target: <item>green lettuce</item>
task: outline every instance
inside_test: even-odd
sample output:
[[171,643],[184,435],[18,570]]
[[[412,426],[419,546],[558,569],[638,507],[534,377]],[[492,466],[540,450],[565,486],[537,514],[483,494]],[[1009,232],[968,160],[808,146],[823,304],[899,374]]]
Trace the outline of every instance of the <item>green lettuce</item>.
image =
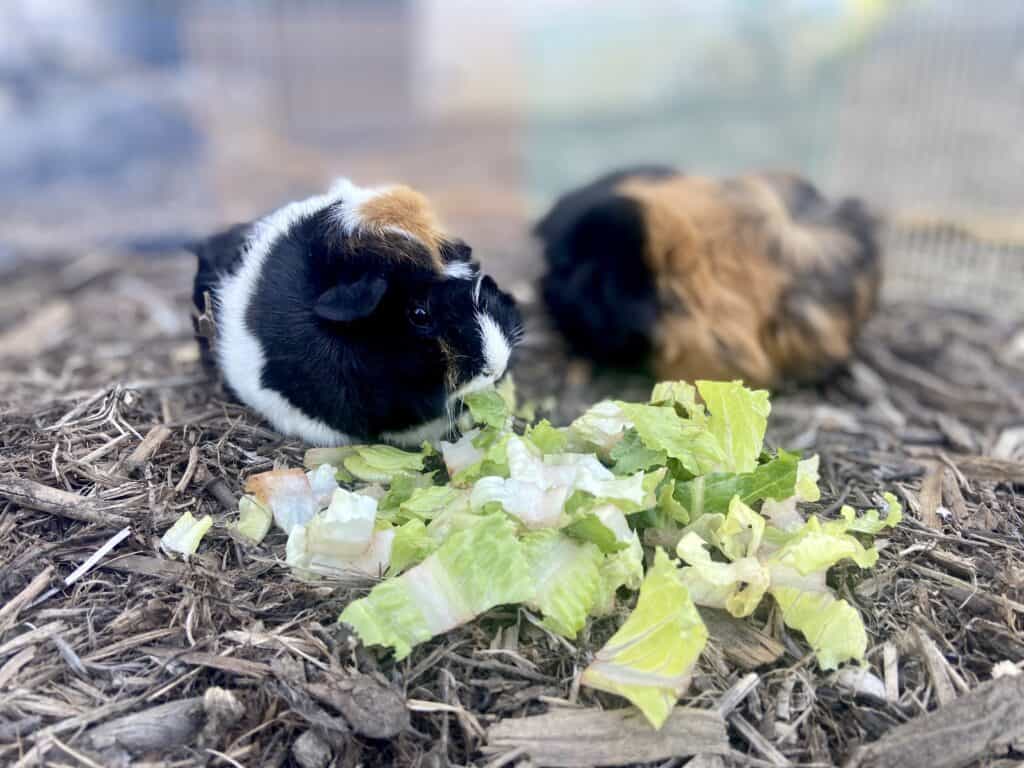
[[622,696],[638,707],[655,729],[660,729],[689,683],[692,668],[707,642],[707,631],[675,565],[662,549],[657,549],[653,566],[644,578],[636,607],[623,625],[600,651],[581,676],[581,684]]
[[543,614],[543,625],[566,638],[575,638],[600,596],[601,586],[600,564],[602,560],[601,551],[594,544],[575,540],[554,529],[531,532],[522,538],[522,542],[533,584],[534,593],[528,603]]
[[262,542],[269,530],[273,521],[273,516],[271,511],[252,496],[244,495],[239,502],[239,520],[230,526],[241,535],[254,543],[258,544]]
[[534,446],[544,455],[566,452],[568,445],[568,437],[565,431],[555,428],[547,420],[543,420],[537,424],[528,428],[525,433],[524,438]]
[[412,452],[385,445],[352,445],[352,453],[344,458],[342,464],[355,478],[364,482],[390,483],[393,477],[402,473],[421,472],[424,466],[425,451]]
[[770,407],[768,391],[746,389],[740,381],[726,382],[697,381],[696,386],[710,414],[707,423],[707,429],[715,437],[724,457],[723,470],[738,473],[752,472],[756,467],[762,448]]
[[511,408],[505,398],[496,389],[487,389],[464,397],[465,403],[469,409],[475,423],[496,429],[503,429],[510,415]]
[[649,449],[664,452],[668,458],[675,459],[690,475],[702,475],[722,468],[727,459],[720,446],[716,436],[702,425],[679,416],[674,407],[624,403],[617,403],[621,411],[636,430],[642,443]]
[[391,549],[388,576],[394,576],[401,573],[410,567],[422,561],[439,547],[439,542],[427,532],[427,527],[421,519],[412,519],[395,529]]
[[612,469],[615,474],[626,475],[655,468],[664,466],[668,459],[666,452],[662,450],[652,449],[646,446],[635,428],[631,428],[625,432],[623,439],[610,451],[610,458],[613,463]]
[[165,533],[160,540],[161,547],[166,551],[179,553],[187,557],[195,553],[202,539],[211,528],[214,520],[207,514],[197,520],[189,511],[185,511]]
[[365,597],[350,603],[338,619],[352,628],[365,645],[384,646],[394,650],[396,659],[404,659],[415,645],[459,626],[497,605],[528,602],[534,595],[533,583],[522,543],[516,538],[516,525],[503,514],[480,516],[474,524],[451,533],[438,549],[420,563],[399,576],[381,582]]

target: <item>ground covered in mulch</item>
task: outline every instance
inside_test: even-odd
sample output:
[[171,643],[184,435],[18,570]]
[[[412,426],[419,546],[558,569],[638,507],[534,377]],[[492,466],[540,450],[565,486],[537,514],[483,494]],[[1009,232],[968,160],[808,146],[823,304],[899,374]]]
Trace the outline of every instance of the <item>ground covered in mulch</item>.
[[[655,765],[1012,765],[1024,758],[1024,482],[1024,329],[949,310],[893,305],[872,324],[852,369],[825,388],[776,394],[769,433],[773,445],[821,453],[823,497],[816,511],[831,516],[842,503],[873,507],[887,489],[903,499],[908,517],[890,539],[875,570],[839,569],[833,585],[863,613],[870,634],[870,677],[820,673],[805,645],[768,609],[742,623],[707,611],[712,640],[681,708],[657,738],[616,700],[579,687],[576,678],[622,617],[595,621],[573,644],[550,636],[523,611],[494,612],[479,622],[423,645],[401,664],[356,646],[335,618],[366,583],[297,582],[283,565],[284,536],[277,531],[256,549],[233,539],[226,526],[246,475],[302,461],[303,447],[276,435],[243,409],[224,402],[199,372],[187,310],[191,262],[180,256],[126,264],[113,254],[95,254],[6,277],[0,322],[0,765],[572,765],[649,763]],[[644,376],[595,371],[567,359],[534,305],[528,302],[529,333],[516,374],[518,390],[561,424],[601,397],[644,398],[651,384]],[[162,555],[156,540],[184,510],[213,515],[217,523],[189,564]],[[83,576],[74,571],[126,527],[130,531]]]

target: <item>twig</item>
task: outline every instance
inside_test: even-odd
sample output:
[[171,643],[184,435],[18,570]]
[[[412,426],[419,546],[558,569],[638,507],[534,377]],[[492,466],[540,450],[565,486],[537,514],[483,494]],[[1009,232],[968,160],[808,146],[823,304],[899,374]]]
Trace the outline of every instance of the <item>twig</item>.
[[86,498],[73,493],[57,489],[8,473],[0,476],[0,497],[6,498],[20,507],[40,511],[70,519],[113,527],[123,527],[131,522],[127,517],[103,509],[95,500]]
[[[76,569],[64,579],[64,586],[69,587],[99,564],[101,559],[122,541],[130,535],[131,527],[126,527],[113,536]],[[51,597],[59,591],[57,588],[52,588],[33,602],[32,606],[38,605]]]
[[728,718],[729,723],[733,725],[747,741],[753,749],[766,758],[773,766],[791,766],[791,762],[773,745],[748,721],[741,714],[735,713]]
[[10,623],[14,623],[20,611],[42,593],[48,585],[54,572],[54,566],[47,566],[18,594],[12,598],[0,608],[0,632]]

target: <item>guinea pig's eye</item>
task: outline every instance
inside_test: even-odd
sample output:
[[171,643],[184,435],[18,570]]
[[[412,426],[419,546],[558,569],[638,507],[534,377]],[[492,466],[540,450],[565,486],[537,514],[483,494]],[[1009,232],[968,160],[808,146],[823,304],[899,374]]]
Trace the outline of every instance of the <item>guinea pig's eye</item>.
[[429,324],[430,318],[429,312],[425,304],[421,303],[417,303],[412,306],[409,311],[409,318],[412,324],[421,328],[425,327]]

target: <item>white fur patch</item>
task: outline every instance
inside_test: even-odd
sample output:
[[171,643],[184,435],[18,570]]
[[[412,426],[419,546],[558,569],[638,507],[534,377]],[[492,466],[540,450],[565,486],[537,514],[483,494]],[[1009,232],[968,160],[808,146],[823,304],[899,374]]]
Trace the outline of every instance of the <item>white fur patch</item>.
[[[335,181],[330,190],[329,195],[336,199],[341,201],[334,214],[334,219],[342,228],[346,235],[353,235],[363,224],[361,209],[365,203],[388,192],[393,186],[389,185],[366,188],[353,184],[349,179],[342,178]],[[407,237],[412,237],[399,227],[388,227],[392,230]]]
[[444,272],[447,277],[454,279],[472,279],[476,273],[472,266],[467,262],[460,262],[451,262],[445,265]]
[[440,417],[403,431],[382,433],[381,437],[387,441],[405,445],[418,445],[425,441],[434,443],[446,434],[449,424],[446,417]]
[[511,344],[493,318],[484,314],[478,314],[477,320],[482,340],[483,354],[485,362],[485,371],[497,379],[505,372],[511,355]]
[[[215,294],[215,301],[218,308],[218,342],[216,346],[220,367],[226,380],[242,401],[262,415],[282,434],[299,437],[310,443],[320,445],[344,445],[352,442],[351,437],[306,414],[279,393],[264,387],[260,380],[266,362],[265,351],[248,327],[245,318],[259,279],[264,261],[277,240],[286,234],[295,223],[338,201],[337,184],[328,194],[315,196],[287,205],[256,223],[238,270],[224,279]],[[346,191],[356,188],[349,183]]]

